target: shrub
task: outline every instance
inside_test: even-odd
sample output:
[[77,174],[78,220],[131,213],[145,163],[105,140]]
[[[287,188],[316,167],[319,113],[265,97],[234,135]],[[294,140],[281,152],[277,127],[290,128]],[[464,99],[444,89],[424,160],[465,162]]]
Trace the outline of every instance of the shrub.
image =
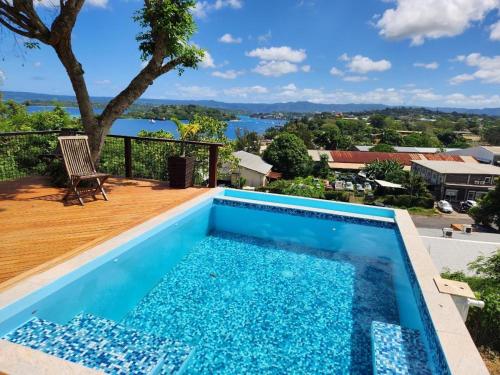
[[409,195],[404,194],[402,195],[389,195],[385,196],[384,201],[383,199],[384,204],[403,208],[417,207],[426,208],[433,208],[434,204],[433,198],[429,196],[421,197],[413,197]]
[[486,303],[484,309],[470,308],[466,324],[473,339],[478,346],[483,345],[488,347],[496,351],[500,351],[500,324],[500,249],[496,253],[489,257],[481,256],[475,261],[469,264],[468,268],[475,272],[476,276],[467,276],[462,272],[445,272],[441,275],[445,278],[467,282],[475,293],[478,299],[482,300]]
[[324,193],[325,199],[330,200],[332,200],[344,202],[349,202],[349,193],[341,191],[327,191]]

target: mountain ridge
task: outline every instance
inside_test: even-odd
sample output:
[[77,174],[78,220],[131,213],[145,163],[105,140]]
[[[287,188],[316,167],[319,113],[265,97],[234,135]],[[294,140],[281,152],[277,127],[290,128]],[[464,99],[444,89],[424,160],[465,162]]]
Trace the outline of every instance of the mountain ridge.
[[[231,103],[213,100],[195,100],[153,99],[141,98],[136,101],[137,104],[166,105],[186,105],[190,104],[203,106],[212,108],[243,111],[253,113],[290,112],[303,113],[326,112],[360,112],[382,110],[388,108],[400,107],[411,108],[424,108],[435,111],[447,113],[457,112],[458,113],[478,115],[500,116],[500,108],[471,108],[449,107],[402,106],[392,106],[384,104],[371,103],[365,104],[350,103],[342,104],[333,104],[315,103],[307,101],[286,102],[278,103]],[[41,100],[72,101],[76,102],[75,96],[71,95],[61,95],[29,92],[13,91],[1,91],[5,99],[11,99],[18,102],[33,100]],[[105,103],[112,99],[111,97],[101,97],[97,96],[91,98],[94,103]]]

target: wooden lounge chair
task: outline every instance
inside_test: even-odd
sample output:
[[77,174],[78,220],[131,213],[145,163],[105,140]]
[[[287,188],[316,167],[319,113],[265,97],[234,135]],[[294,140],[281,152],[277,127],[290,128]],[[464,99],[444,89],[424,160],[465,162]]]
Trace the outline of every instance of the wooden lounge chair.
[[[84,205],[82,197],[91,196],[96,200],[96,194],[101,193],[106,201],[108,199],[103,186],[103,184],[110,175],[102,173],[97,173],[92,160],[87,136],[62,136],[58,138],[64,162],[69,179],[68,186],[68,191],[62,200],[67,201],[74,194],[82,206]],[[95,181],[96,185],[87,187],[78,187],[82,181]]]

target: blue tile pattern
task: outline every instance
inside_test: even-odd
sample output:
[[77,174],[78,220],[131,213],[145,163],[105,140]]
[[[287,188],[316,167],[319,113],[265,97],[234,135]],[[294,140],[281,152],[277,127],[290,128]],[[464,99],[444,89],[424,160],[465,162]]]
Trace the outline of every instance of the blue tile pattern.
[[424,331],[429,347],[431,358],[437,372],[443,375],[451,375],[451,373],[440,342],[438,337],[428,309],[426,304],[415,273],[402,238],[398,230],[398,235],[403,255],[404,264],[411,284],[413,289],[413,293],[416,301],[422,322],[424,326]]
[[362,224],[367,225],[386,228],[395,228],[396,224],[393,222],[388,222],[374,219],[362,218],[341,215],[339,214],[314,211],[310,210],[304,210],[299,208],[274,206],[255,202],[246,202],[215,197],[213,201],[215,205],[219,205],[251,209],[295,216],[300,216],[326,220],[340,221],[350,223]]
[[372,320],[400,323],[392,280],[392,264],[389,260],[290,245],[286,247],[263,240],[239,235],[216,232],[199,243],[124,319],[122,323],[146,332],[154,332],[165,337],[175,337],[197,348],[184,371],[188,374],[369,374],[372,370],[370,329]]
[[111,321],[89,315],[80,314],[65,326],[37,318],[31,320],[4,337],[11,342],[29,347],[87,367],[103,371],[110,374],[155,374],[160,372],[164,374],[172,374],[178,372],[190,354],[190,347],[179,342],[142,333],[136,330],[128,329]]
[[419,331],[401,327],[397,325],[374,321],[372,324],[372,345],[374,369],[373,373],[376,375],[432,375],[427,362],[427,354],[421,340]]

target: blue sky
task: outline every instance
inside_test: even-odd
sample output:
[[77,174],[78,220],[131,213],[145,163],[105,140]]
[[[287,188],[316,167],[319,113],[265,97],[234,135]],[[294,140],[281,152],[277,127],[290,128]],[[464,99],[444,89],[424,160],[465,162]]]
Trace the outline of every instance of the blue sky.
[[[500,107],[500,58],[497,54],[500,46],[500,0],[203,0],[192,10],[199,28],[192,41],[207,50],[209,55],[197,71],[186,71],[182,78],[171,72],[158,80],[143,96],[150,98],[188,99],[211,99],[232,102],[276,102],[306,100],[327,103],[380,103],[396,105],[415,105],[469,107]],[[80,16],[73,35],[74,50],[84,67],[91,96],[111,96],[120,91],[142,67],[135,37],[139,28],[131,19],[133,13],[142,3],[135,0],[88,0]],[[70,83],[53,51],[48,46],[36,51],[25,51],[19,47],[12,35],[2,29],[0,71],[1,89],[59,94],[72,94]],[[42,5],[37,8],[46,15],[48,9]],[[46,6],[50,0],[41,0]]]

